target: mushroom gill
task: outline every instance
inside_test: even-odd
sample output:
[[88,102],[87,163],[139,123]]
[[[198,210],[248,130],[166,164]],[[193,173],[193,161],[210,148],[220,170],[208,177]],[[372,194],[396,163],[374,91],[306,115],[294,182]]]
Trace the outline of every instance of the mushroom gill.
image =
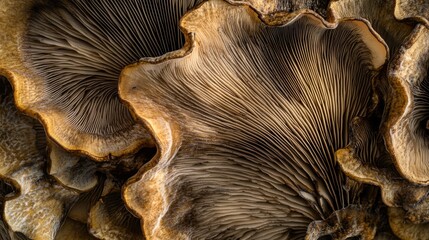
[[420,184],[429,184],[429,133],[428,129],[429,111],[429,78],[427,72],[429,68],[429,45],[427,41],[429,37],[429,30],[422,25],[418,25],[411,35],[400,49],[398,55],[390,62],[388,72],[388,78],[392,93],[387,97],[391,105],[389,115],[386,122],[386,126],[385,137],[388,148],[392,155],[396,166],[400,174],[409,181]]
[[36,142],[36,132],[33,128],[34,120],[18,112],[14,106],[11,91],[9,91],[9,95],[0,99],[0,177],[9,181],[20,191],[14,196],[6,199],[4,205],[3,216],[5,221],[13,232],[19,232],[32,239],[41,240],[54,239],[55,235],[59,228],[68,208],[76,198],[77,194],[64,188],[50,180],[45,173],[46,161],[37,147]]
[[353,204],[360,204],[363,197],[361,185],[352,189],[334,161],[334,151],[345,146],[349,142],[348,127],[354,116],[365,116],[372,99],[372,82],[387,57],[387,48],[363,21],[342,21],[337,24],[327,23],[315,13],[258,15],[249,7],[215,0],[206,2],[184,16],[180,22],[187,38],[184,48],[157,58],[148,58],[127,67],[122,72],[119,85],[120,96],[154,135],[159,149],[149,164],[153,168],[145,167],[124,186],[123,199],[132,211],[141,218],[146,237],[150,239],[301,239],[306,235],[307,227],[312,221],[326,219],[334,212]]
[[[337,160],[345,174],[352,179],[364,183],[379,186],[381,190],[381,195],[383,203],[388,207],[388,221],[391,229],[395,235],[402,239],[425,239],[420,236],[425,236],[427,231],[425,227],[429,221],[429,186],[416,185],[402,178],[393,166],[393,162],[385,147],[381,132],[375,127],[371,127],[368,125],[380,124],[379,120],[359,118],[355,120],[353,126],[354,132],[362,133],[356,136],[346,148],[338,150],[336,153]],[[383,205],[379,203],[372,206],[381,209]],[[368,218],[368,221],[375,218]]]
[[[179,48],[183,45],[183,38],[177,26],[180,17],[190,8],[199,2],[198,0],[182,0],[166,1],[158,0],[120,1],[106,0],[100,1],[92,0],[54,1],[32,2],[22,15],[29,15],[28,19],[19,19],[19,28],[15,29],[13,24],[4,24],[6,29],[13,32],[8,35],[10,43],[16,41],[11,49],[0,46],[1,50],[6,52],[13,51],[20,54],[16,60],[1,62],[0,67],[12,80],[17,98],[17,105],[27,113],[38,117],[43,123],[49,136],[67,150],[82,152],[97,160],[104,160],[134,153],[145,144],[152,145],[151,139],[142,125],[136,123],[126,107],[119,102],[117,91],[117,82],[121,69],[128,64],[135,62],[142,57],[154,57]],[[14,23],[15,17],[2,15],[3,21],[9,20]],[[2,0],[6,5],[10,0]],[[13,33],[19,36],[14,38]]]
[[[369,166],[385,166],[390,162],[386,158],[387,153],[384,148],[380,148],[382,141],[380,134],[376,134],[376,124],[380,122],[373,116],[367,119],[356,117],[350,123],[351,131],[348,146],[335,152],[335,156],[345,174],[353,179],[351,186],[354,187],[359,186],[359,182],[381,186],[373,183],[380,179]],[[381,215],[380,204],[378,198],[378,191],[371,187],[366,186],[362,188],[366,197],[364,202],[359,205],[351,205],[334,213],[327,219],[313,222],[308,229],[308,235],[317,236],[324,236],[330,233],[334,233],[334,239],[347,239],[347,237],[356,236],[356,233],[360,233],[362,239],[374,239],[377,233],[382,234],[384,229],[379,226],[387,225],[386,217]],[[352,227],[345,228],[341,225],[352,225]],[[378,110],[377,108],[371,115]],[[319,238],[310,238],[314,240]]]

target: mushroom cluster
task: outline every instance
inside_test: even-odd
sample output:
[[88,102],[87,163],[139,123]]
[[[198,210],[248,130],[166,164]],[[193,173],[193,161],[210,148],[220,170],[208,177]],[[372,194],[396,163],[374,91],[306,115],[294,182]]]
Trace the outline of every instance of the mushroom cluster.
[[122,239],[429,239],[429,41],[429,2],[414,0],[58,0],[0,0],[0,147],[1,239]]

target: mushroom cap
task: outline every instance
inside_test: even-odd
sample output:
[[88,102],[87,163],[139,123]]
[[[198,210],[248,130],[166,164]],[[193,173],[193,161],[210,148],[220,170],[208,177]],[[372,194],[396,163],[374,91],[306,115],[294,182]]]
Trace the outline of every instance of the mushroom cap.
[[283,13],[260,16],[249,7],[241,5],[232,5],[222,1],[207,1],[181,19],[181,26],[187,38],[184,48],[157,58],[148,58],[127,67],[122,72],[119,87],[120,96],[154,135],[159,150],[150,163],[152,168],[147,167],[128,182],[123,191],[123,199],[131,210],[143,219],[144,232],[148,238],[243,239],[303,239],[309,222],[327,217],[333,212],[359,200],[359,190],[345,190],[346,180],[335,164],[334,151],[348,143],[347,126],[355,115],[364,115],[371,102],[371,83],[374,79],[374,72],[383,65],[387,57],[387,47],[372,31],[366,22],[349,20],[334,24],[328,23],[312,12],[287,14]]
[[50,146],[49,157],[50,160],[48,170],[49,175],[53,176],[57,181],[65,186],[80,192],[86,192],[90,190],[96,186],[98,182],[98,177],[96,174],[97,167],[95,163],[86,158],[85,158],[69,153],[53,142],[50,142]]
[[45,167],[46,161],[40,153],[36,144],[36,132],[33,128],[33,124],[34,120],[18,112],[13,103],[13,97],[0,99],[0,177],[13,183],[20,192],[15,196],[5,200],[3,214],[3,218],[13,232],[20,232],[32,239],[54,239],[56,233],[62,221],[66,214],[68,208],[76,198],[77,194],[64,188],[50,180],[45,173]]
[[[180,48],[183,42],[183,38],[177,26],[180,16],[200,1],[188,0],[160,1],[156,0],[144,1],[76,1],[45,1],[41,3],[30,1],[26,2],[25,8],[18,6],[17,15],[7,14],[1,16],[9,40],[1,50],[7,53],[14,52],[14,58],[0,63],[0,70],[10,78],[14,86],[17,106],[28,114],[39,118],[43,123],[49,136],[57,143],[67,150],[79,152],[100,161],[135,153],[142,146],[153,146],[152,139],[143,126],[135,121],[125,106],[121,104],[117,95],[117,83],[120,72],[123,67],[138,60],[142,57],[155,56]],[[4,11],[15,12],[14,5],[6,5]],[[9,4],[9,0],[2,1]]]
[[429,14],[427,10],[429,7],[429,3],[425,0],[395,0],[395,7],[394,14],[396,18],[400,20],[409,19],[416,20],[422,23],[428,27],[429,27]]
[[416,210],[427,197],[429,190],[428,186],[421,186],[410,183],[401,177],[394,167],[392,159],[387,151],[382,135],[381,131],[373,125],[380,124],[380,120],[373,118],[366,119],[358,117],[354,119],[352,127],[353,135],[348,146],[340,150],[336,151],[336,159],[344,173],[350,178],[359,182],[374,185],[381,188],[381,196],[384,203],[390,207],[402,207],[411,211]]
[[[383,140],[381,131],[369,125],[379,125],[380,121],[372,118],[368,119],[356,118],[353,122],[353,127],[354,136],[351,142],[346,148],[338,150],[336,153],[337,160],[345,174],[352,179],[364,183],[379,186],[381,190],[381,195],[383,203],[389,207],[389,213],[390,215],[390,209],[401,209],[401,216],[396,219],[392,219],[389,214],[389,224],[399,224],[398,221],[407,222],[401,224],[394,229],[394,233],[402,239],[415,239],[413,238],[404,238],[405,234],[410,234],[413,232],[401,233],[399,229],[408,225],[419,225],[429,221],[429,202],[428,198],[429,190],[429,186],[425,186],[417,185],[406,180],[401,177],[394,167],[393,162],[386,148]],[[373,202],[372,208],[379,209],[383,207],[380,203]]]
[[368,20],[376,32],[380,35],[390,48],[390,56],[394,56],[398,49],[413,29],[414,25],[407,23],[398,21],[394,16],[394,1],[388,0],[339,0],[335,1],[331,1],[328,10],[328,17],[329,21],[336,21],[343,18],[362,18]]
[[329,0],[230,0],[231,3],[235,2],[243,4],[244,3],[248,3],[256,10],[261,13],[266,14],[283,11],[284,12],[292,12],[305,9],[309,9],[316,12],[322,16],[326,16],[326,10],[328,6]]
[[429,115],[429,101],[428,97],[429,89],[429,81],[427,71],[429,68],[429,44],[427,40],[429,36],[429,30],[422,25],[418,25],[400,49],[398,55],[389,63],[388,76],[389,83],[392,89],[392,93],[388,96],[390,104],[390,111],[386,123],[385,137],[387,146],[393,157],[393,160],[400,174],[406,179],[412,182],[426,185],[429,184],[429,162],[428,131],[426,125]]

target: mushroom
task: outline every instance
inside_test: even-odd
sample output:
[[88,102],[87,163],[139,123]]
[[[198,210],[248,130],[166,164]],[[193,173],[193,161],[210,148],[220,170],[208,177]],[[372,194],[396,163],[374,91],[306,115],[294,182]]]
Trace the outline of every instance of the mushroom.
[[323,220],[313,221],[308,227],[306,240],[317,240],[325,236],[330,236],[334,239],[347,239],[356,236],[360,236],[360,239],[371,240],[375,238],[377,229],[380,222],[380,217],[375,214],[370,208],[364,209],[360,206],[354,205],[350,205],[342,209],[336,211],[330,216]]
[[28,114],[39,118],[43,123],[49,136],[66,150],[77,151],[100,161],[135,153],[142,146],[154,146],[151,138],[142,125],[135,122],[126,107],[120,103],[117,94],[117,83],[120,71],[125,66],[136,61],[142,57],[153,57],[180,48],[183,42],[183,38],[177,26],[180,16],[200,0],[189,0],[159,1],[155,0],[125,1],[85,1],[81,0],[65,1],[25,1],[24,7],[18,6],[11,0],[2,0],[2,9],[9,13],[1,15],[2,29],[6,29],[8,41],[0,42],[0,51],[16,55],[11,58],[0,59],[0,73],[6,74],[11,80],[14,86],[17,106]]
[[[125,180],[120,178],[125,176],[114,176],[115,170],[109,170],[104,174],[100,174],[101,177],[98,185],[90,191],[81,194],[78,201],[76,203],[70,210],[68,214],[68,218],[86,225],[88,225],[89,232],[98,239],[140,239],[144,236],[141,231],[139,223],[139,219],[134,217],[126,208],[121,198],[120,188]],[[118,171],[123,174],[122,169]]]
[[20,232],[32,239],[54,239],[56,233],[65,215],[68,208],[77,197],[76,193],[68,190],[53,182],[46,175],[44,171],[46,161],[40,153],[36,145],[36,133],[33,127],[34,120],[27,117],[18,112],[13,104],[13,98],[10,90],[8,97],[3,97],[0,101],[0,177],[11,182],[19,191],[16,196],[7,198],[4,204],[3,216],[5,221],[13,232]]
[[400,20],[409,19],[416,20],[422,23],[428,27],[429,27],[429,22],[428,20],[429,16],[428,12],[429,4],[427,1],[423,0],[395,0],[395,6],[394,13],[396,18]]
[[429,233],[429,223],[418,224],[414,224],[404,220],[405,216],[405,211],[400,208],[389,208],[388,215],[389,213],[389,223],[393,232],[401,239],[426,240]]
[[57,181],[65,186],[80,192],[86,192],[90,190],[96,186],[98,182],[98,177],[96,174],[97,167],[95,163],[86,158],[77,156],[67,152],[59,146],[53,142],[50,142],[49,163],[48,171],[49,175],[53,176]]
[[389,150],[393,157],[393,160],[400,174],[406,179],[412,182],[425,185],[429,184],[429,148],[427,144],[429,135],[427,127],[427,122],[429,118],[429,101],[428,97],[429,89],[429,81],[427,73],[429,66],[429,45],[427,41],[429,34],[429,30],[420,24],[400,49],[398,55],[390,62],[388,72],[388,78],[392,91],[388,98],[390,105],[390,111],[387,119],[385,123],[385,133],[386,143]]
[[[383,203],[388,206],[388,218],[391,229],[396,235],[402,239],[422,239],[410,236],[426,236],[426,231],[423,227],[429,220],[429,187],[414,184],[407,181],[401,177],[392,164],[393,162],[385,147],[384,141],[379,130],[368,125],[376,123],[380,124],[380,120],[356,118],[354,122],[353,127],[356,136],[347,147],[336,152],[337,159],[344,173],[349,177],[360,182],[373,185],[380,186]],[[383,207],[378,204],[372,206],[378,208]]]
[[130,239],[142,239],[143,235],[140,227],[139,220],[133,216],[130,212],[128,212],[122,200],[120,191],[113,191],[100,199],[90,210],[88,223],[91,234],[100,239],[104,239],[108,240],[115,239],[121,239],[125,240]]
[[262,13],[266,14],[283,11],[286,12],[292,12],[305,9],[309,9],[314,11],[325,17],[326,15],[326,8],[327,10],[329,0],[231,0],[231,2],[237,2],[242,4],[245,3],[249,3],[256,10]]
[[368,21],[374,29],[380,35],[390,48],[390,56],[394,56],[397,50],[409,35],[413,29],[413,24],[398,21],[394,16],[393,12],[395,3],[391,0],[340,0],[336,1],[331,1],[328,10],[328,17],[329,21],[336,21],[336,19],[349,18],[362,18]]
[[[4,204],[3,204],[6,197],[10,197],[15,194],[15,190],[12,185],[8,183],[4,180],[0,180],[0,209],[3,213]],[[12,240],[10,239],[16,237],[16,234],[11,231],[10,230],[7,225],[7,224],[4,220],[3,216],[0,216],[0,239],[5,240]],[[0,75],[0,98],[4,98],[4,89],[1,88],[5,86],[4,84],[3,86],[3,79]]]
[[111,187],[110,180],[105,178],[107,177],[102,175],[99,180],[97,185],[88,192],[84,192],[79,195],[79,199],[75,203],[70,209],[68,213],[67,217],[75,221],[77,221],[86,225],[88,221],[90,209],[95,205],[103,194],[104,191],[109,192],[111,191]]
[[348,144],[347,128],[354,116],[365,115],[372,98],[371,84],[377,72],[387,58],[387,47],[364,21],[348,20],[333,24],[324,21],[320,16],[308,10],[287,14],[283,12],[260,16],[249,7],[214,0],[206,2],[184,16],[180,24],[188,40],[182,49],[157,58],[148,58],[126,67],[121,74],[119,85],[120,96],[141,121],[145,123],[155,138],[158,149],[154,158],[127,183],[123,191],[123,199],[134,214],[142,218],[142,226],[147,239],[301,239],[306,235],[307,227],[312,221],[326,219],[334,212],[353,204],[359,204],[363,198],[361,184],[352,189],[334,161],[334,151]]

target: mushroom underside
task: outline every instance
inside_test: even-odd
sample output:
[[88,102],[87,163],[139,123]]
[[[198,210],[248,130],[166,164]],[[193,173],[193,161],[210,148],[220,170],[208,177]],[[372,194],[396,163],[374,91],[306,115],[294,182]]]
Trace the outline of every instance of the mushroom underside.
[[[334,151],[346,145],[349,139],[348,126],[354,116],[365,115],[371,101],[374,70],[380,67],[387,55],[385,45],[372,35],[367,24],[359,21],[346,21],[334,26],[325,22],[313,14],[302,14],[284,21],[279,27],[272,27],[269,22],[261,22],[252,10],[243,6],[235,6],[219,1],[209,1],[184,17],[181,22],[188,41],[183,49],[164,56],[129,66],[122,73],[119,88],[121,96],[152,132],[159,146],[157,154],[153,160],[158,164],[150,170],[142,171],[129,182],[124,192],[124,200],[133,211],[143,219],[143,226],[148,238],[167,238],[172,236],[210,239],[235,238],[281,239],[287,237],[293,239],[304,238],[309,222],[326,218],[334,212],[354,203],[361,203],[362,186],[349,187],[334,160]],[[348,53],[339,49],[348,48]],[[270,46],[263,49],[259,46]]]

